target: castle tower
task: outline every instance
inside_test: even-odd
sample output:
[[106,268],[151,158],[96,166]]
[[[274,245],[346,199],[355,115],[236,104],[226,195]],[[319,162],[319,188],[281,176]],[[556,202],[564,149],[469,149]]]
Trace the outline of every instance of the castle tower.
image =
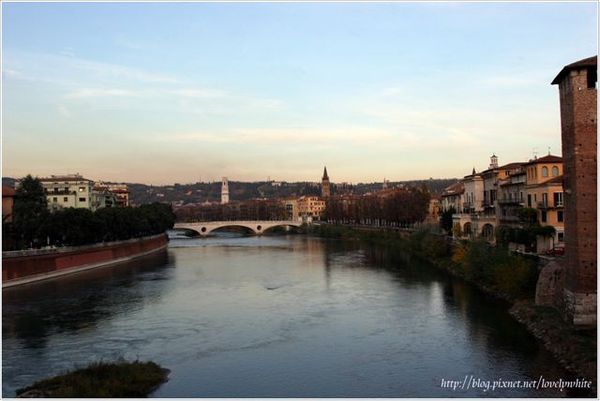
[[559,85],[564,176],[563,181],[565,217],[564,223],[565,231],[565,264],[566,276],[564,292],[564,310],[566,320],[578,325],[596,325],[597,289],[597,240],[596,235],[597,213],[597,168],[596,164],[597,150],[597,57],[591,57],[565,66],[551,83]]
[[228,182],[228,178],[223,176],[222,180],[221,197],[221,204],[225,204],[229,203],[229,197]]
[[322,197],[327,197],[331,196],[329,179],[326,168],[325,166],[322,181],[322,189],[321,193]]

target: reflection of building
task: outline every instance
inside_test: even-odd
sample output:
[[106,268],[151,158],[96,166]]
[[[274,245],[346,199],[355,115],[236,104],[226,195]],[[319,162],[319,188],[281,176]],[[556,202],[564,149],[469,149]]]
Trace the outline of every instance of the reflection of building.
[[7,223],[12,222],[12,218],[14,201],[15,191],[13,188],[6,186],[2,186],[2,222]]
[[559,85],[561,118],[562,146],[564,161],[565,251],[566,280],[564,294],[566,318],[576,324],[596,325],[597,289],[597,170],[596,158],[597,154],[597,56],[566,65],[551,83]]
[[71,207],[76,208],[85,208],[94,210],[93,182],[77,174],[70,175],[58,176],[54,175],[45,178],[41,178],[40,181],[45,191],[48,203],[48,207],[52,210]]
[[228,181],[227,177],[223,177],[222,179],[221,198],[221,204],[225,204],[229,203],[229,196]]
[[322,181],[322,189],[321,193],[322,197],[327,197],[331,196],[330,184],[328,175],[326,167],[325,166]]
[[324,213],[325,209],[325,201],[320,198],[316,196],[302,196],[297,200],[299,216],[305,220],[320,219]]

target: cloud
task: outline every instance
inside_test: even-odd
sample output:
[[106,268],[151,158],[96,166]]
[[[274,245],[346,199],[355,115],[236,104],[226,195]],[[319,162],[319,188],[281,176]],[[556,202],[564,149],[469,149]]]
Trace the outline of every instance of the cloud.
[[141,93],[134,91],[122,89],[108,88],[83,88],[71,93],[66,95],[67,98],[76,99],[84,99],[102,97],[136,97],[141,95]]
[[199,89],[191,88],[189,89],[179,89],[167,91],[167,93],[175,95],[186,98],[205,99],[223,98],[228,97],[228,93],[226,91],[217,89]]

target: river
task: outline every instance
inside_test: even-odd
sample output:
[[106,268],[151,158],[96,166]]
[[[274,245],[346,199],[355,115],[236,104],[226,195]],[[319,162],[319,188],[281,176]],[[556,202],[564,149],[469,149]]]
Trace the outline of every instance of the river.
[[[463,282],[396,251],[375,246],[301,236],[244,237],[224,233],[208,239],[172,239],[166,252],[128,264],[97,270],[32,285],[3,290],[2,333],[3,396],[14,396],[16,389],[93,361],[121,358],[151,360],[171,370],[169,381],[151,395],[157,397],[379,397],[562,396],[562,392],[524,388],[485,388],[486,380],[525,380],[569,378],[553,358],[525,330],[508,315],[506,305],[493,300]],[[480,380],[480,388],[454,389],[441,385],[471,377]]]

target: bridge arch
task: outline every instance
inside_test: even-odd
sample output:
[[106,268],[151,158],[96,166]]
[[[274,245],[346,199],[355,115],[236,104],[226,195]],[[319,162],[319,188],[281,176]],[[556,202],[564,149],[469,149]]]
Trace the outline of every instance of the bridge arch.
[[260,235],[273,228],[281,226],[291,226],[298,227],[302,225],[302,223],[295,221],[277,221],[224,221],[202,222],[185,223],[183,222],[175,224],[174,229],[181,229],[194,231],[198,233],[202,236],[208,236],[212,232],[219,229],[229,227],[242,227],[249,230],[253,235]]

